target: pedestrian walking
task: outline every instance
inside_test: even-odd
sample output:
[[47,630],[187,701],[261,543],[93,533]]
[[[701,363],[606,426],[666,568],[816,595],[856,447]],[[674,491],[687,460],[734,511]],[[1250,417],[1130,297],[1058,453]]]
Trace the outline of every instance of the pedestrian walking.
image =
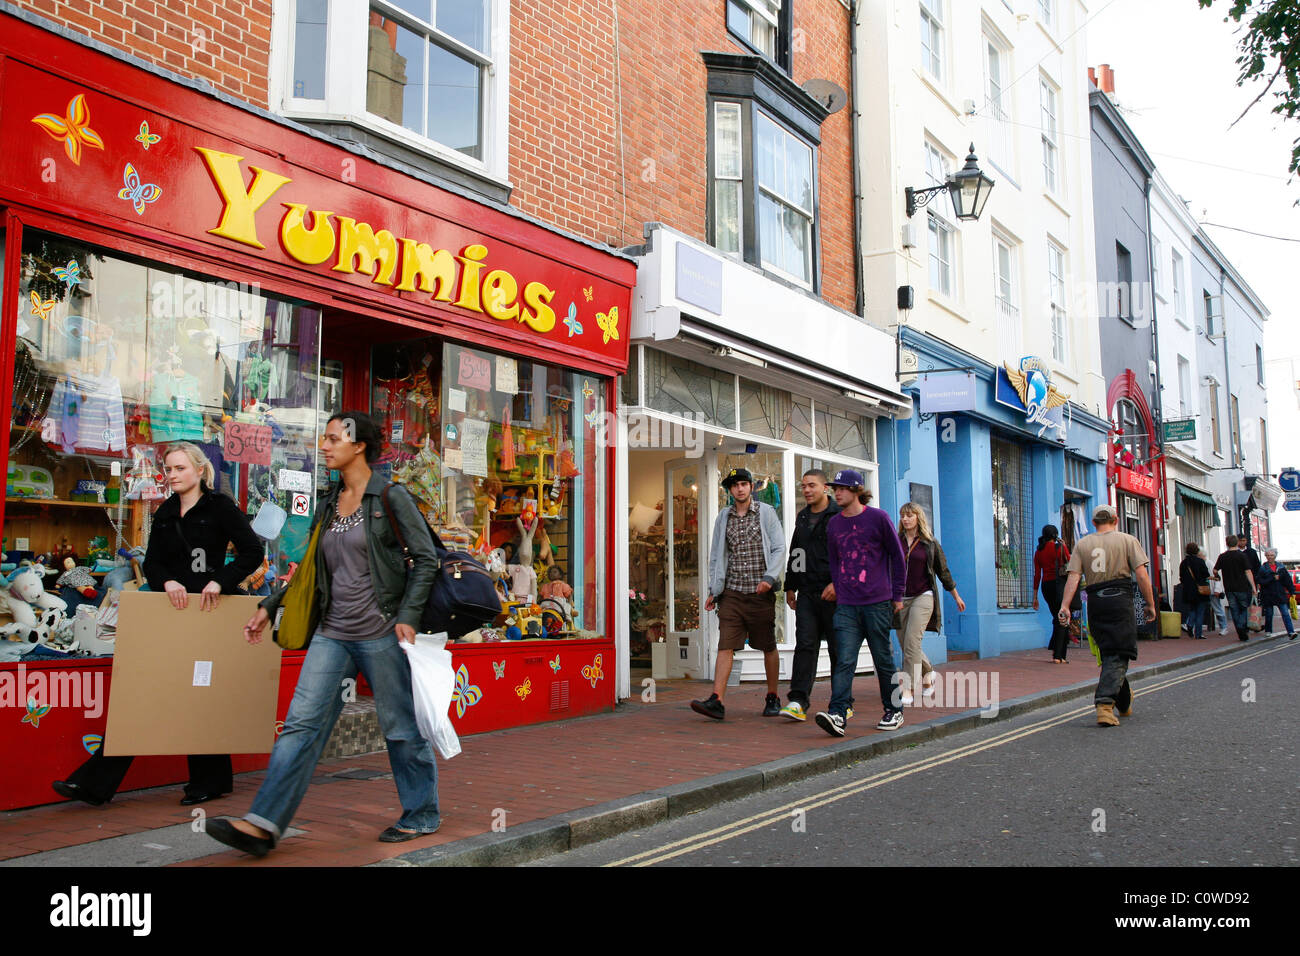
[[1222,580],[1234,626],[1240,641],[1249,640],[1248,621],[1248,610],[1256,595],[1257,587],[1247,551],[1238,548],[1239,540],[1236,535],[1228,535],[1225,540],[1226,550],[1220,554],[1214,567],[1214,575]]
[[[1228,620],[1224,605],[1225,593],[1222,582],[1212,573],[1210,583],[1211,588],[1210,601],[1210,609],[1213,615],[1213,627],[1217,628],[1220,635],[1226,635],[1228,631]],[[1204,556],[1198,549],[1198,553]]]
[[1052,626],[1049,645],[1053,663],[1066,663],[1069,643],[1069,627],[1060,623],[1058,617],[1065,580],[1065,569],[1070,559],[1070,551],[1060,539],[1058,529],[1049,523],[1043,527],[1034,558],[1034,590],[1033,607],[1036,612],[1039,608],[1038,592],[1040,588],[1051,614]]
[[817,714],[816,723],[830,735],[843,737],[859,651],[864,640],[868,643],[879,686],[884,713],[876,729],[893,730],[903,726],[903,709],[894,703],[895,668],[890,637],[892,614],[903,609],[906,565],[898,533],[886,511],[868,506],[871,496],[859,471],[843,468],[829,482],[841,512],[830,519],[827,531],[832,582],[823,592],[825,599],[837,601],[834,622],[837,662],[832,675],[832,695],[828,710]]
[[[190,594],[198,594],[201,610],[215,609],[221,594],[239,594],[239,584],[261,566],[265,551],[249,520],[231,497],[212,491],[215,477],[212,465],[199,447],[187,441],[169,445],[164,454],[164,474],[172,494],[155,511],[142,569],[151,591],[165,593],[174,609],[182,611],[188,607]],[[112,799],[132,764],[134,756],[104,756],[103,742],[98,750],[65,780],[52,782],[53,789],[63,797],[98,806]],[[229,794],[233,789],[231,756],[208,754],[187,756],[189,778],[181,805],[194,805]],[[236,550],[233,562],[226,563],[227,548],[232,543]]]
[[1289,570],[1277,562],[1277,550],[1269,548],[1265,553],[1266,560],[1261,566],[1259,577],[1260,586],[1259,595],[1264,615],[1264,632],[1271,635],[1273,631],[1272,624],[1274,607],[1279,610],[1289,638],[1295,640],[1296,634],[1290,611],[1290,601],[1296,592]]
[[[797,721],[805,721],[810,704],[810,696],[822,642],[826,641],[833,673],[836,661],[833,620],[836,607],[835,602],[823,599],[822,593],[831,581],[826,531],[829,519],[841,510],[828,491],[825,472],[819,469],[811,469],[802,475],[801,488],[806,504],[796,517],[785,577],[786,604],[796,613],[796,642],[786,706],[781,709],[781,716]],[[853,710],[851,698],[848,710]]]
[[[313,529],[320,526],[315,563],[320,622],[311,641],[281,734],[275,742],[264,780],[244,819],[208,821],[206,833],[224,844],[262,857],[279,843],[306,791],[315,767],[343,707],[342,683],[361,673],[373,690],[376,709],[403,812],[397,822],[380,833],[380,842],[401,842],[435,832],[440,825],[436,767],[429,742],[421,736],[415,717],[409,662],[398,641],[412,642],[439,564],[426,524],[409,493],[370,470],[383,448],[383,435],[370,417],[355,411],[330,417],[320,444],[326,466],[341,474],[318,507]],[[255,644],[285,595],[283,589],[264,600],[245,628],[246,640]],[[412,563],[409,571],[392,524],[399,526]]]
[[965,604],[950,573],[942,547],[932,534],[923,510],[911,501],[900,507],[898,528],[906,566],[903,608],[895,615],[894,626],[898,633],[903,653],[903,669],[900,682],[902,706],[911,706],[914,702],[914,690],[918,683],[922,686],[924,697],[933,696],[934,671],[922,648],[924,631],[939,632],[942,625],[940,602],[935,589],[935,576],[953,596],[960,612],[965,612]]
[[1133,696],[1127,677],[1129,662],[1137,659],[1137,627],[1132,582],[1135,575],[1144,604],[1147,623],[1155,622],[1156,610],[1146,555],[1136,537],[1117,530],[1118,515],[1111,505],[1101,505],[1093,511],[1093,524],[1096,530],[1079,541],[1067,566],[1068,576],[1057,619],[1068,624],[1069,608],[1082,577],[1087,597],[1090,632],[1101,656],[1101,674],[1094,696],[1098,726],[1118,726],[1117,709],[1120,717],[1132,714]]
[[1209,569],[1199,552],[1199,546],[1194,542],[1188,542],[1185,549],[1185,557],[1180,565],[1179,571],[1182,599],[1188,614],[1188,620],[1183,624],[1195,639],[1204,639],[1203,631],[1204,619],[1210,605],[1211,590]]
[[723,510],[715,521],[708,560],[709,590],[704,609],[717,610],[720,634],[713,689],[709,699],[692,701],[690,707],[697,713],[720,721],[725,718],[724,697],[736,650],[742,650],[745,644],[763,652],[767,690],[762,716],[778,716],[782,710],[778,694],[779,662],[775,637],[775,591],[785,560],[784,534],[775,508],[753,498],[753,477],[747,468],[732,468],[722,480],[722,487],[730,493],[734,503]]

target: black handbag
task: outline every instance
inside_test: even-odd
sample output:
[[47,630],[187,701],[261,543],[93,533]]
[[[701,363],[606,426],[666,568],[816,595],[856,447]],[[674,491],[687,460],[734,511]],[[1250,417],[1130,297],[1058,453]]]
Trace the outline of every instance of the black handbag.
[[[421,617],[420,631],[424,633],[445,633],[454,638],[474,628],[490,624],[502,609],[494,577],[468,553],[448,550],[433,530],[425,525],[440,563],[439,569]],[[414,560],[388,502],[389,487],[381,495],[385,512],[403,553],[408,572],[414,565]]]

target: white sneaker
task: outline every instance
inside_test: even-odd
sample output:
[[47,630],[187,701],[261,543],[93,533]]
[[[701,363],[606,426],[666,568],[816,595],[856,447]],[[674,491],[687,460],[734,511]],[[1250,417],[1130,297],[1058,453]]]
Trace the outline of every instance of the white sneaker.
[[913,695],[909,694],[904,694],[901,699],[902,705],[906,706],[910,706],[914,705],[914,699]]
[[780,715],[787,718],[798,721],[802,721],[806,720],[806,715],[802,706],[797,702],[792,701],[780,710]]
[[1227,627],[1220,629],[1218,633],[1221,635],[1227,635],[1229,632]]
[[935,694],[935,680],[932,672],[923,679],[923,697],[927,699],[933,698]]

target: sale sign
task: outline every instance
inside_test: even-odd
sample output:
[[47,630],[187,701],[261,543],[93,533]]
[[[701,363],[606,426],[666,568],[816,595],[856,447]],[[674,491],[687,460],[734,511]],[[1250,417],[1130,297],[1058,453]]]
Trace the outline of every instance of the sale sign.
[[255,465],[271,465],[272,429],[269,425],[259,425],[239,422],[231,420],[225,423],[223,454],[227,462]]

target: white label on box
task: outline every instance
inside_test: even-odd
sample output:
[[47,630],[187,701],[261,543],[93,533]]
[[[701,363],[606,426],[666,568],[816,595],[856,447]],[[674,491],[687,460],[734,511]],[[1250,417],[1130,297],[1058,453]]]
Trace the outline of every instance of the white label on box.
[[449,388],[448,393],[448,410],[458,412],[464,412],[466,408],[466,391],[456,388]]
[[284,491],[292,491],[311,492],[313,484],[311,472],[284,469],[280,469],[278,475],[278,489]]
[[116,477],[120,477],[122,473],[122,463],[119,461],[114,461],[110,463],[110,475]]
[[212,665],[212,661],[196,661],[194,667],[193,686],[200,687],[204,687],[211,686]]

